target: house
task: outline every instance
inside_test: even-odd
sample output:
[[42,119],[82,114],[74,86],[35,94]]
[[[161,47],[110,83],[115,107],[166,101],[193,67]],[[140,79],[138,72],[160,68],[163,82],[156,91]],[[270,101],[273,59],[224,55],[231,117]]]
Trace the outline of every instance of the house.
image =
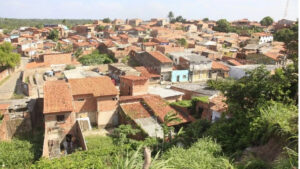
[[145,42],[141,44],[141,47],[142,51],[148,51],[148,52],[152,51],[156,51],[156,47],[158,44],[154,42]]
[[183,97],[184,93],[171,89],[167,88],[163,88],[158,86],[152,86],[148,88],[148,93],[154,95],[158,95],[162,98],[170,103],[178,101],[181,101],[182,99],[182,95]]
[[139,26],[142,21],[143,20],[139,19],[135,18],[137,19],[130,19],[128,22],[128,24],[134,27]]
[[208,86],[202,83],[179,83],[177,84],[173,84],[171,87],[171,89],[184,93],[182,99],[187,100],[189,100],[193,98],[193,97],[204,96],[210,97],[215,95],[219,93],[218,91],[214,90],[208,88]]
[[269,33],[261,32],[257,32],[259,33],[253,33],[251,36],[251,40],[257,42],[259,45],[265,43],[269,43],[273,41],[273,35]]
[[40,61],[50,66],[50,65],[63,64],[71,64],[73,59],[72,58],[72,54],[70,53],[51,53],[49,54],[44,54],[40,55],[39,60]]
[[189,123],[195,120],[193,117],[188,114],[181,112],[176,111],[176,110],[169,106],[169,104],[158,95],[153,95],[147,94],[149,95],[129,96],[124,96],[120,98],[120,106],[119,110],[120,118],[120,123],[125,124],[131,124],[142,129],[143,133],[151,137],[157,137],[161,138],[163,137],[161,128],[161,124],[165,122],[165,118],[164,117],[168,114],[175,114],[179,121],[175,121],[165,124],[168,126],[174,126],[177,131],[181,125]]
[[133,96],[147,94],[148,90],[148,78],[140,76],[132,76],[126,75],[128,76],[120,76],[120,95],[123,96]]
[[212,79],[217,79],[218,77],[225,78],[229,77],[229,74],[230,68],[224,64],[220,62],[214,61],[212,63],[211,76]]
[[116,19],[112,21],[112,24],[115,25],[120,25],[125,24],[125,21],[120,19]]
[[91,24],[90,25],[88,24],[84,25],[79,25],[72,28],[74,30],[78,33],[76,34],[89,38],[95,36],[95,26]]
[[199,55],[188,52],[175,52],[168,54],[172,57],[173,61],[178,68],[182,70],[188,70],[189,72],[189,81],[193,82],[204,81],[205,81],[212,77],[211,76],[210,73],[212,65],[212,61],[204,56]]
[[109,64],[108,67],[108,73],[110,77],[116,81],[116,83],[119,83],[120,81],[120,76],[132,75],[136,76],[140,76],[141,73],[136,70],[133,68],[129,66],[124,64],[125,63],[112,63],[114,64]]
[[189,71],[187,70],[173,70],[171,74],[171,82],[188,82],[189,76]]
[[135,69],[141,73],[140,76],[145,77],[149,79],[149,83],[151,84],[155,83],[159,83],[160,81],[160,76],[161,75],[157,74],[151,72],[143,66],[137,66],[139,67],[134,67],[134,69]]
[[278,30],[284,28],[288,28],[295,24],[295,21],[284,19],[283,19],[279,20],[279,21],[275,23],[274,28],[276,30]]
[[86,150],[86,145],[79,126],[76,120],[76,116],[73,105],[72,100],[73,100],[70,87],[66,82],[62,81],[46,81],[44,88],[44,110],[43,110],[45,125],[45,129],[43,149],[43,157],[59,157],[65,154],[71,154],[76,147],[82,147],[83,150]]
[[156,51],[146,52],[136,52],[132,51],[130,55],[136,62],[150,70],[155,73],[160,75],[162,81],[170,81],[171,79],[171,74],[173,66],[172,65],[172,60],[160,52]]

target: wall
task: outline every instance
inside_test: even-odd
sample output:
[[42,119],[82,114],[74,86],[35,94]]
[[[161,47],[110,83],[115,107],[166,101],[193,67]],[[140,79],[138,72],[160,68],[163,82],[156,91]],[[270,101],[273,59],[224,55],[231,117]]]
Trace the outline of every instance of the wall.
[[[73,103],[75,107],[75,110],[74,110],[76,113],[81,112],[96,112],[97,110],[97,105],[96,98],[94,98],[94,96],[90,94],[87,94],[83,95],[77,95],[73,96]],[[83,99],[84,100],[79,100],[79,99]]]
[[71,53],[66,53],[62,54],[53,54],[43,55],[43,59],[44,63],[51,64],[70,64],[72,62],[72,58]]
[[[171,78],[171,82],[187,82],[188,80],[189,71],[187,70],[173,70],[172,73]],[[179,80],[178,78],[179,76]]]
[[116,110],[117,110],[118,100],[114,100],[112,99],[118,97],[116,96],[105,96],[97,98],[97,103],[98,117],[97,121],[98,119],[97,125],[98,123],[98,127],[107,127],[117,125],[118,121],[118,116]]

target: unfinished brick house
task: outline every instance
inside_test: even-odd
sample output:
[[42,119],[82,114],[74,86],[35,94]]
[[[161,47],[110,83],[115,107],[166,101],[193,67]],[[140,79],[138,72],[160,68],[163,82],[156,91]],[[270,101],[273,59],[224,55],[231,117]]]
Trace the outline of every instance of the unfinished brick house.
[[[44,88],[44,107],[45,129],[45,135],[43,156],[48,157],[56,157],[62,155],[62,150],[60,147],[67,142],[71,139],[74,147],[79,146],[86,149],[80,126],[78,120],[87,119],[88,122],[99,127],[104,127],[116,125],[118,121],[118,117],[116,112],[118,99],[118,92],[109,77],[104,76],[102,77],[92,77],[77,79],[71,79],[67,82],[63,81],[46,81]],[[69,150],[65,148],[64,151],[68,154],[72,152],[73,148]]]
[[188,114],[181,112],[177,112],[176,110],[169,106],[169,104],[158,95],[151,95],[147,95],[131,96],[124,96],[120,97],[120,108],[119,106],[120,122],[122,124],[130,124],[137,128],[140,128],[143,132],[143,134],[139,135],[139,140],[145,134],[151,137],[155,137],[162,138],[163,136],[161,124],[165,122],[164,117],[168,114],[175,114],[180,121],[174,121],[166,124],[169,126],[174,126],[177,130],[180,125],[188,123],[194,121],[194,118]]
[[130,96],[140,95],[147,94],[148,90],[148,78],[144,77],[136,76],[121,76],[120,79],[120,95],[123,96],[129,95]]
[[173,65],[172,60],[160,52],[156,51],[148,52],[138,52],[132,51],[130,54],[133,60],[134,60],[142,66],[143,66],[150,70],[150,71],[160,75],[162,81],[170,81],[171,79],[171,74],[173,69]]

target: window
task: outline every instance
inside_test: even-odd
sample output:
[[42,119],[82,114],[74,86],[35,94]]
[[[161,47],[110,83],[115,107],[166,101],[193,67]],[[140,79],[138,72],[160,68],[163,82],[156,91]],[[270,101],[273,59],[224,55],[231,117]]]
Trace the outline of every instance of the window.
[[75,101],[84,101],[86,99],[82,98],[80,98]]
[[63,115],[58,115],[56,116],[57,122],[64,122],[65,120],[65,116]]
[[117,97],[113,97],[112,100],[114,100],[114,101],[119,99]]
[[183,78],[186,79],[186,75],[183,75]]

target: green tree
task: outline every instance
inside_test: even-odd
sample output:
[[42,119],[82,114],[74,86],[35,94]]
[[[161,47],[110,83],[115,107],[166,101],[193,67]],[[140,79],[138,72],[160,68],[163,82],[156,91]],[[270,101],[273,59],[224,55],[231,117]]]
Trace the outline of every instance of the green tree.
[[216,31],[223,32],[229,32],[231,30],[231,26],[229,22],[225,19],[221,19],[216,22],[216,26],[212,28]]
[[274,20],[269,16],[265,17],[260,21],[261,26],[262,25],[265,26],[269,26],[273,24]]
[[283,28],[276,32],[274,38],[275,40],[287,43],[291,41],[292,40],[294,35],[294,31],[291,31],[293,30],[287,28]]
[[11,44],[11,43],[6,42],[0,45],[0,68],[13,68],[17,66],[20,62],[21,59],[20,54],[13,52],[14,48]]
[[102,25],[98,25],[96,28],[97,31],[103,31],[105,27]]
[[104,54],[100,54],[98,50],[93,51],[91,54],[88,55],[85,55],[79,58],[78,60],[81,64],[86,65],[93,65],[104,64],[113,63],[113,59],[108,56],[110,55]]
[[182,38],[180,39],[178,39],[177,42],[180,46],[187,47],[188,44],[187,43],[186,39]]
[[59,38],[59,31],[55,29],[53,30],[51,30],[47,38],[53,40],[53,41],[57,41]]
[[177,16],[175,19],[176,22],[185,22],[185,19],[181,16]]
[[168,17],[170,22],[174,19],[174,15],[172,11],[171,10],[168,14]]
[[63,25],[66,25],[67,23],[66,19],[63,19],[62,22]]
[[208,22],[209,20],[209,18],[203,18],[204,23],[205,22]]
[[77,59],[78,58],[83,54],[83,52],[82,48],[78,48],[74,53],[74,55]]
[[104,18],[103,21],[105,23],[110,23],[111,22],[110,18]]

